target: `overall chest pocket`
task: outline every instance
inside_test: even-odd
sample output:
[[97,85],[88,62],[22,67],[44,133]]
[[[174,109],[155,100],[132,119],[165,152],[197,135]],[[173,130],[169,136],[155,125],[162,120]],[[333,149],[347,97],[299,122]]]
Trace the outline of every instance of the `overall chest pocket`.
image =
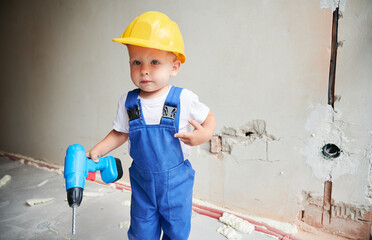
[[168,170],[180,164],[183,160],[183,155],[179,139],[174,137],[175,129],[169,126],[155,125],[147,125],[139,128],[130,129],[129,133],[130,143],[130,155],[139,167],[146,170],[155,172]]

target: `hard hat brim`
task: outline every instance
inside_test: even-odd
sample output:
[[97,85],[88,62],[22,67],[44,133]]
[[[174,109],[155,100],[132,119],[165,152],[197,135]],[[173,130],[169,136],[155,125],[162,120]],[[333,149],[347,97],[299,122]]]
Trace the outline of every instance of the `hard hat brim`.
[[162,44],[157,44],[153,42],[148,41],[136,38],[115,38],[111,41],[121,43],[125,45],[134,45],[142,47],[151,48],[165,51],[172,52],[178,57],[176,58],[182,62],[180,63],[184,63],[186,58],[184,54],[180,53],[184,51],[182,51],[177,49],[170,49],[169,47],[161,45]]

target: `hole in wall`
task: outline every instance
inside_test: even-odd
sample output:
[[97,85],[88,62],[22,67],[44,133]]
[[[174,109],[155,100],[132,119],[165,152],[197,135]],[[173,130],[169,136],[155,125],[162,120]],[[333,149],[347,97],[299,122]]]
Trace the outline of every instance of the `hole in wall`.
[[302,210],[301,213],[301,221],[305,222],[304,221],[305,215],[305,210]]
[[248,137],[249,137],[255,133],[251,131],[247,131],[246,133],[245,131],[245,136]]
[[338,157],[339,157],[341,153],[341,149],[336,145],[331,143],[326,143],[322,148],[321,152],[324,158],[329,160],[333,160]]

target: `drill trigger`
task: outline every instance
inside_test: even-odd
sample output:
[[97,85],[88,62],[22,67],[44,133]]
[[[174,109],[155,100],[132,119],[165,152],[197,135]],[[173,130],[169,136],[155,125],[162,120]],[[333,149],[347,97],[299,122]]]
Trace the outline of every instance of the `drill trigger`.
[[96,172],[88,172],[88,175],[86,179],[87,180],[95,181],[96,176]]

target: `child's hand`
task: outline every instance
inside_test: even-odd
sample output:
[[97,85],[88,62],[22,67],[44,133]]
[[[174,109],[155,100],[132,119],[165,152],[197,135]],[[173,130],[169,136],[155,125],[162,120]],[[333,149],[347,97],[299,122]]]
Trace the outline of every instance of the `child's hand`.
[[114,130],[111,130],[110,132],[105,138],[86,153],[86,157],[91,158],[94,162],[98,162],[99,160],[98,158],[103,156],[105,155],[114,149],[115,149],[127,141],[128,137],[128,133],[118,132]]
[[193,146],[199,145],[205,142],[205,132],[206,130],[199,124],[194,120],[190,120],[189,123],[195,128],[193,132],[184,132],[175,134],[174,137],[178,137],[182,142],[188,145]]
[[99,157],[101,157],[101,156],[98,152],[93,149],[95,148],[93,148],[87,152],[86,155],[87,158],[91,158],[94,162],[98,162],[99,161]]
[[190,120],[189,123],[194,127],[194,131],[192,132],[188,132],[178,133],[174,135],[174,137],[178,137],[182,142],[188,145],[193,146],[199,145],[209,140],[210,140],[211,137],[215,129],[215,120],[214,115],[210,112],[207,118],[203,124],[202,125],[198,124],[195,120]]
[[216,127],[216,120],[214,114],[211,112],[209,112],[207,117],[204,122],[200,125],[194,120],[190,120],[189,123],[195,128],[193,132],[188,132],[178,133],[174,135],[174,137],[178,137],[182,142],[188,145],[193,146],[199,145],[205,142],[210,140]]

